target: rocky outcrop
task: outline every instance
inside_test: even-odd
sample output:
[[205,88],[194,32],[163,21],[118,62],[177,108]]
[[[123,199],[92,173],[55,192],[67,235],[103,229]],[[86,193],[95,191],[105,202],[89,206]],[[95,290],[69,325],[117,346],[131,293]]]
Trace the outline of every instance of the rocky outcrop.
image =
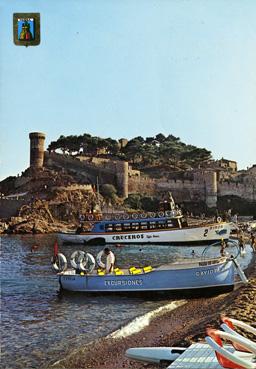
[[97,210],[97,207],[103,204],[103,201],[101,196],[85,189],[78,189],[70,187],[72,188],[60,189],[56,188],[50,199],[37,199],[29,203],[22,206],[19,211],[17,217],[12,217],[7,221],[0,223],[0,233],[7,233],[11,234],[22,233],[53,233],[61,230],[72,229],[76,228],[79,223],[79,219],[81,215]]

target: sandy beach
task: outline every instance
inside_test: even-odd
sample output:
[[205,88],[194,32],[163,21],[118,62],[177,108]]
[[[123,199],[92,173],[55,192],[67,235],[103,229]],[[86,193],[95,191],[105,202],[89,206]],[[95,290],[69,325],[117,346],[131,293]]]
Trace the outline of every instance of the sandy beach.
[[105,369],[115,369],[119,368],[136,369],[144,368],[153,369],[159,369],[159,365],[153,365],[135,362],[125,357],[125,350],[131,347],[154,346],[182,346],[187,347],[192,342],[197,342],[204,339],[206,327],[219,327],[220,318],[220,314],[224,314],[244,321],[256,327],[256,276],[255,259],[255,255],[246,273],[250,276],[250,280],[248,284],[237,287],[231,292],[212,297],[203,297],[191,299],[185,304],[171,311],[165,313],[152,319],[147,327],[136,333],[124,338],[114,339],[110,337],[106,337],[77,350],[58,362],[51,366],[51,368],[60,369],[78,369],[82,368]]

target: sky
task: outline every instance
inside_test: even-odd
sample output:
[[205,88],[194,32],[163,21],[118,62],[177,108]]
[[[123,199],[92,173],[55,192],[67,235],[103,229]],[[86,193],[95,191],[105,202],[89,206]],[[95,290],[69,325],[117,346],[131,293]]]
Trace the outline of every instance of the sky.
[[[256,164],[256,0],[50,0],[0,0],[0,180],[10,175],[16,175],[29,166],[29,132],[39,131],[46,133],[46,146],[61,135],[76,135],[88,133],[94,136],[130,139],[137,136],[152,137],[159,133],[180,137],[182,142],[211,150],[214,159],[226,158],[237,161],[239,170]],[[39,12],[41,17],[41,42],[39,46],[26,47],[13,45],[13,12]]]

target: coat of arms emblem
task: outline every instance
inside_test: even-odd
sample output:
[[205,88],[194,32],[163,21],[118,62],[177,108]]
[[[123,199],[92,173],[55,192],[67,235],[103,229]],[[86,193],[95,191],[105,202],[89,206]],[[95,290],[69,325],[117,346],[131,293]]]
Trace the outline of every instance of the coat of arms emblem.
[[40,13],[15,13],[13,16],[13,21],[14,43],[20,46],[34,46],[40,43]]

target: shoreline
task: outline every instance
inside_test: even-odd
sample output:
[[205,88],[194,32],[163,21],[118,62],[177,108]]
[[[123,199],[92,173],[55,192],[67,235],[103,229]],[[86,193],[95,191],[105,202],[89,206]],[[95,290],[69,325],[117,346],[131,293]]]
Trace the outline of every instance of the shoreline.
[[159,369],[160,365],[140,363],[131,360],[125,357],[125,350],[131,347],[156,346],[180,346],[187,347],[193,342],[203,341],[205,335],[205,331],[208,326],[219,328],[219,320],[220,314],[226,314],[231,317],[242,320],[255,326],[256,318],[256,270],[255,266],[256,254],[254,254],[251,262],[246,271],[250,279],[249,283],[236,288],[231,292],[207,298],[203,297],[191,299],[184,304],[175,309],[156,316],[150,320],[148,325],[138,332],[127,336],[123,338],[113,338],[113,333],[96,341],[94,341],[80,348],[69,354],[65,358],[47,366],[48,369],[52,368],[57,369],[80,369],[84,368],[103,369],[141,369],[142,367],[150,369]]

